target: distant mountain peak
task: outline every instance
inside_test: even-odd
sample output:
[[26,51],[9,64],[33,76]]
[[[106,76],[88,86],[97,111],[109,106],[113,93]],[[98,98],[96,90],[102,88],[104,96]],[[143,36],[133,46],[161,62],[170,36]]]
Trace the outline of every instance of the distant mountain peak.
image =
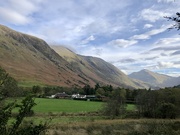
[[136,72],[132,73],[128,76],[134,79],[136,79],[142,81],[146,83],[148,83],[152,86],[163,87],[168,87],[178,85],[180,82],[178,82],[176,78],[166,75],[153,72],[149,70],[145,69],[142,70],[138,72]]
[[142,69],[141,71],[149,72],[151,71],[147,69]]

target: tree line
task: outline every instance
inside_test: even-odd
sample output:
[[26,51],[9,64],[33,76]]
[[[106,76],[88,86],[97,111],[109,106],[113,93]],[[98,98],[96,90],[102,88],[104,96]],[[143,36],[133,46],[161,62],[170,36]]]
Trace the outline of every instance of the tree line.
[[101,86],[97,83],[94,87],[87,85],[82,88],[71,88],[55,87],[51,87],[45,86],[47,87],[33,86],[32,88],[32,92],[38,96],[40,97],[44,97],[50,95],[52,95],[59,92],[65,92],[69,94],[80,93],[78,94],[91,95],[96,95],[97,98],[105,97],[107,102],[105,106],[104,107],[103,113],[106,115],[112,116],[114,117],[124,115],[127,113],[125,110],[127,104],[134,104],[137,108],[135,112],[134,110],[134,114],[137,117],[159,118],[174,118],[179,117],[180,111],[180,87],[178,86],[171,88],[166,88],[158,90],[144,89],[136,89],[132,90],[118,87],[119,88],[114,88],[113,86],[109,85]]

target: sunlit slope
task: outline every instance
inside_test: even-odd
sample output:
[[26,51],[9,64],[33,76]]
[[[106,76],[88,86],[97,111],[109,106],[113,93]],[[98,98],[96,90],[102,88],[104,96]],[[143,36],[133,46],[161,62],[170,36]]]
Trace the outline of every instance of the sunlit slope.
[[78,82],[82,82],[85,81],[74,72],[72,70],[70,65],[52,49],[50,48],[46,42],[38,38],[17,32],[8,28],[4,26],[0,25],[0,66],[1,66],[7,70],[7,72],[17,79],[18,81],[23,82],[37,82],[45,84],[52,85],[67,86],[82,85],[82,84]]
[[131,79],[117,68],[111,64],[99,58],[87,56],[83,56],[79,55],[64,47],[60,46],[51,46],[59,55],[69,62],[69,63],[76,72],[78,72],[78,74],[87,79],[91,82],[96,82],[104,84],[110,84],[116,86],[124,87],[137,88],[143,88],[147,86],[143,85],[137,81],[136,82]]

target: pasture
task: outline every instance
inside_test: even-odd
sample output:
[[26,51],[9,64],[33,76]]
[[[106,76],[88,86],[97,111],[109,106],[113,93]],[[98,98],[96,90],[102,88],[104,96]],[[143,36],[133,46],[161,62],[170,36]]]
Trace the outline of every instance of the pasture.
[[88,112],[92,112],[97,111],[102,108],[103,102],[96,102],[86,101],[82,101],[66,99],[53,99],[41,98],[37,98],[36,97],[35,102],[37,105],[33,107],[34,112],[37,113],[50,113],[48,112],[57,113],[63,113],[61,112],[69,113],[73,113]]
[[[41,98],[37,98],[36,97],[35,102],[37,105],[33,107],[34,112],[37,113],[50,113],[48,112],[57,113],[79,113],[84,112],[82,113],[91,112],[95,112],[101,110],[101,109],[103,106],[104,102],[86,101],[73,100],[67,99],[53,99]],[[131,104],[127,104],[127,110],[135,110],[135,105]]]
[[[35,98],[35,102],[36,104],[33,108],[33,112],[34,110],[35,114],[45,114],[52,113],[56,114],[61,113],[83,113],[96,112],[102,109],[104,102],[86,101],[75,100],[69,99],[57,99],[39,98]],[[132,111],[136,109],[136,106],[133,104],[127,104],[126,109],[129,111],[133,110]],[[20,102],[22,99],[23,98],[13,99],[12,98],[7,101],[9,102],[14,102],[15,99],[17,101],[15,102]],[[17,112],[18,111],[17,107],[13,112]]]

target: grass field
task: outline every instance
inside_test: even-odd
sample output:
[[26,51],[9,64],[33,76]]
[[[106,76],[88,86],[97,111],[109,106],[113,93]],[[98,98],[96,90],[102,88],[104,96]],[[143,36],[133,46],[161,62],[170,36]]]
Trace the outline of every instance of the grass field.
[[[37,98],[36,97],[35,102],[37,105],[34,106],[33,109],[35,113],[82,113],[91,112],[95,112],[99,110],[103,107],[104,102],[85,101],[74,100],[68,99],[55,99],[41,98]],[[136,109],[135,105],[131,104],[127,104],[126,110],[134,110]],[[15,100],[13,99],[9,99],[9,102],[13,102]],[[23,99],[21,98],[16,100],[19,102]],[[14,112],[17,112],[17,109],[15,109]]]
[[99,111],[97,110],[101,109],[103,103],[102,102],[98,102],[82,101],[73,100],[63,99],[52,99],[40,98],[36,98],[35,101],[37,105],[32,109],[37,113],[47,113],[51,112],[55,113],[62,112],[71,113],[88,112]]
[[[71,113],[90,112],[94,112],[100,110],[103,106],[104,102],[85,101],[72,100],[66,99],[52,99],[40,98],[36,98],[35,101],[37,105],[32,109],[37,113],[47,113],[51,112],[56,113],[60,112]],[[127,106],[127,110],[135,110],[135,105],[131,104],[128,104]]]

